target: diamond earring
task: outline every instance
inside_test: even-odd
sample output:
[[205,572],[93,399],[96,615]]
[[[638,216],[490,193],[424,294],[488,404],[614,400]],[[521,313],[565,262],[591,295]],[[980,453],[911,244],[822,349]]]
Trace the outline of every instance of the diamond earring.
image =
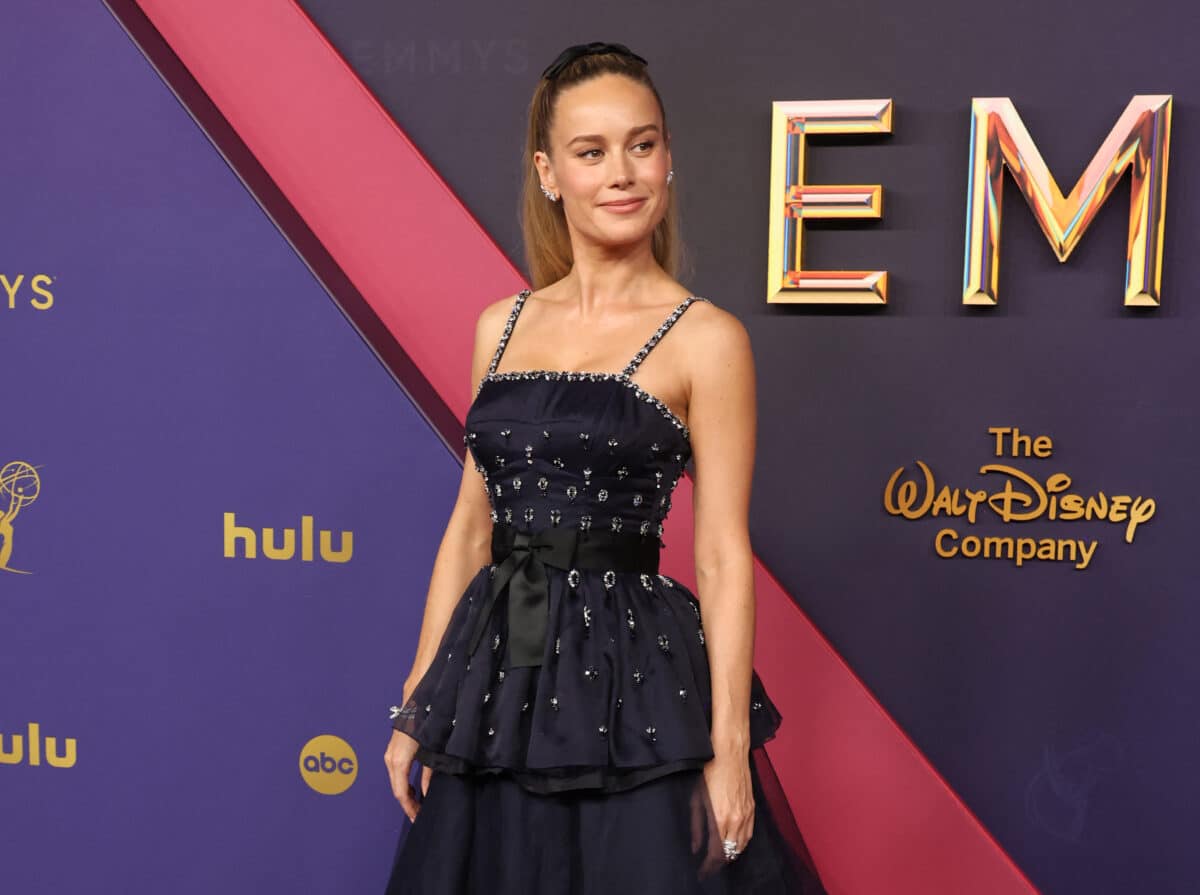
[[673,169],[670,169],[666,177],[666,184],[670,184],[673,179],[674,174],[673,173]]
[[547,198],[551,201],[557,201],[558,196],[557,198],[556,194],[545,186],[541,185],[540,189]]

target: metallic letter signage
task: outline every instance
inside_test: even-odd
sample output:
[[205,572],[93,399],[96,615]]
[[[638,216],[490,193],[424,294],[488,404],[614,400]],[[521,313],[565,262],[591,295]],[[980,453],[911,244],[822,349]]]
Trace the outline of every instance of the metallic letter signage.
[[1068,196],[1064,197],[1009,98],[974,98],[972,104],[963,293],[963,304],[996,305],[1002,213],[1003,168],[1007,166],[1060,262],[1065,262],[1126,169],[1131,169],[1131,203],[1128,232],[1124,305],[1129,306],[1159,306],[1160,298],[1162,254],[1172,100],[1170,95],[1135,95]]
[[772,122],[767,301],[774,303],[886,303],[887,271],[806,271],[802,269],[803,220],[807,218],[877,218],[881,217],[882,185],[809,185],[804,182],[806,134],[836,133],[855,134],[892,132],[892,100],[870,100],[773,102]]

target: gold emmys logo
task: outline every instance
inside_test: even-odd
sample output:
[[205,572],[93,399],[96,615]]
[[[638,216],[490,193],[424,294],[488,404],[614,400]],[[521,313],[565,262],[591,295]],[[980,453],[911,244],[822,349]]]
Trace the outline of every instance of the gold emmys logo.
[[299,760],[300,775],[307,785],[318,793],[329,795],[341,794],[350,788],[357,776],[358,766],[356,754],[348,742],[332,734],[323,734],[310,739],[301,749]]
[[[52,278],[45,274],[36,274],[29,278],[29,290],[36,294],[28,299],[29,305],[37,310],[47,310],[53,306],[54,300],[53,294],[44,287],[52,282]],[[19,291],[26,278],[26,274],[19,274],[11,281],[7,274],[0,273],[0,285],[3,289],[7,300],[5,305],[9,311],[15,309]]]
[[[1088,495],[1071,492],[1072,480],[1068,473],[1056,472],[1042,480],[1018,468],[996,462],[979,467],[980,475],[1003,475],[1005,484],[997,491],[939,486],[930,466],[917,459],[922,474],[919,479],[900,480],[905,468],[896,468],[886,484],[882,501],[888,514],[914,520],[927,516],[965,517],[968,524],[976,524],[980,508],[987,508],[1004,523],[1044,520],[1065,522],[1099,520],[1124,526],[1124,542],[1132,544],[1138,527],[1156,515],[1156,500],[1138,495],[1110,495],[1103,491]],[[1006,559],[1021,567],[1028,561],[1070,561],[1078,571],[1088,568],[1099,544],[1098,540],[965,535],[948,526],[935,533],[934,550],[939,557]],[[991,427],[987,430],[994,440],[994,455],[1044,459],[1051,457],[1054,444],[1048,435],[1032,437],[1013,427]]]
[[[40,723],[30,722],[27,726],[26,734],[6,735],[0,732],[0,765],[19,765],[24,761],[30,766],[41,766],[43,756],[43,739],[40,732]],[[44,737],[44,757],[47,765],[57,768],[71,768],[77,763],[77,742],[75,738],[64,738],[62,755],[57,751],[58,737]],[[9,744],[5,746],[6,738]]]
[[[1167,179],[1173,99],[1170,94],[1134,95],[1069,193],[1064,194],[1009,97],[975,97],[971,101],[962,304],[995,306],[998,299],[1004,172],[1006,168],[1059,261],[1065,263],[1127,170],[1130,175],[1130,208],[1124,267],[1124,305],[1158,308],[1160,302]],[[894,102],[889,99],[778,101],[772,103],[767,286],[768,303],[886,304],[888,273],[883,270],[808,270],[802,264],[805,221],[817,219],[881,219],[883,185],[813,184],[806,181],[805,167],[809,134],[891,134]]]
[[[224,512],[224,558],[239,558],[238,541],[242,543],[241,558],[255,559],[258,551],[258,535],[253,528],[237,524],[235,512]],[[288,560],[294,558],[296,553],[296,531],[293,527],[283,529],[282,546],[276,544],[274,528],[264,527],[261,532],[263,556],[267,558],[277,560]],[[340,547],[336,552],[332,546],[332,531],[322,529],[319,533],[319,548],[321,558],[327,562],[346,563],[351,560],[353,549],[353,531],[342,531]],[[313,515],[301,515],[300,539],[301,561],[310,561],[314,560],[313,525]]]
[[14,546],[14,531],[13,524],[20,510],[35,501],[40,493],[40,478],[37,472],[37,467],[23,461],[12,461],[0,468],[0,552],[0,570],[21,574],[31,574],[31,572],[12,568],[9,565]]

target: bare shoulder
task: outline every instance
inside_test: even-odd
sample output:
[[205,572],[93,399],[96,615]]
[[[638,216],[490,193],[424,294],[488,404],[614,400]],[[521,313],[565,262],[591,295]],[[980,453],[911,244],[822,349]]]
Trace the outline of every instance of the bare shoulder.
[[750,353],[750,338],[746,327],[738,317],[710,301],[699,301],[693,303],[684,316],[688,318],[688,336],[689,354],[697,358],[725,358],[748,357]]
[[493,301],[484,306],[477,317],[477,326],[487,329],[502,329],[517,299],[517,293]]
[[475,334],[477,343],[481,346],[491,345],[494,347],[500,338],[507,320],[518,295],[514,294],[495,300],[484,306],[477,317]]
[[477,317],[474,336],[474,343],[471,367],[472,373],[472,386],[476,387],[488,369],[502,335],[509,314],[517,297],[515,294],[491,302],[482,308]]

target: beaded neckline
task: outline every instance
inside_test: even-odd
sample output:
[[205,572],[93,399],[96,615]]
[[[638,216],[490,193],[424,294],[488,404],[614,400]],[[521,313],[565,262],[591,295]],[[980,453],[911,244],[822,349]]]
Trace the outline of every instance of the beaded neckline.
[[639,399],[656,407],[660,412],[682,435],[684,439],[690,443],[690,432],[688,427],[666,403],[631,380],[624,373],[576,371],[566,371],[537,369],[488,373],[481,380],[476,393],[477,398],[485,382],[521,379],[535,379],[577,381],[616,381],[633,391]]
[[518,294],[507,319],[505,327],[487,371],[477,387],[475,397],[481,392],[484,384],[489,381],[520,379],[534,379],[580,381],[616,381],[631,389],[639,399],[656,407],[668,421],[680,431],[686,441],[690,444],[690,432],[687,426],[666,403],[634,382],[631,378],[639,365],[687,308],[695,301],[710,301],[702,296],[689,295],[679,303],[639,350],[620,373],[534,369],[498,372],[497,367],[522,307],[533,291],[525,288]]

